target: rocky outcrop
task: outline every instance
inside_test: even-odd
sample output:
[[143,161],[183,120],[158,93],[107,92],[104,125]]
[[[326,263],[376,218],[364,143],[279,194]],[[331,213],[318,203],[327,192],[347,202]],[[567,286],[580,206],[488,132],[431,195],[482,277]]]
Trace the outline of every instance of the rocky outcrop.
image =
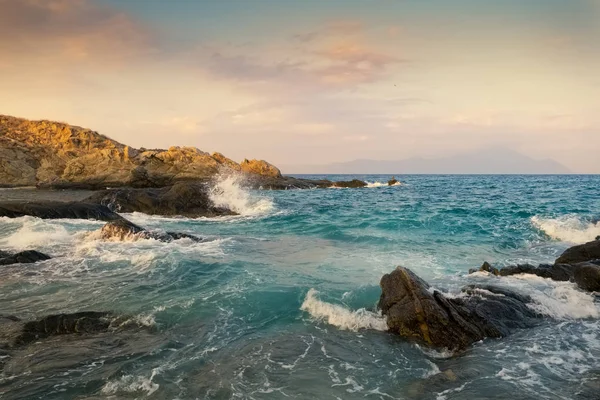
[[189,239],[195,242],[201,242],[202,239],[192,235],[178,232],[154,232],[148,231],[141,227],[129,221],[122,219],[122,220],[110,222],[102,227],[99,232],[99,237],[104,240],[115,240],[120,241],[146,239],[152,239],[164,242],[170,242],[174,240]]
[[274,177],[278,178],[282,176],[279,169],[273,165],[263,160],[249,160],[245,159],[240,165],[241,171],[255,174],[263,176]]
[[331,187],[344,188],[359,188],[366,187],[367,183],[363,181],[356,179],[354,179],[350,181],[337,181],[331,182]]
[[428,284],[408,269],[398,266],[395,271],[382,277],[380,285],[382,292],[378,307],[387,318],[387,324],[390,331],[408,339],[436,348],[447,348],[451,350],[460,350],[477,341],[487,338],[496,338],[506,336],[514,329],[535,326],[541,317],[528,307],[529,298],[507,290],[491,286],[469,286],[463,289],[465,296],[450,298],[435,290],[431,291]]
[[22,263],[34,263],[40,261],[44,261],[52,258],[51,257],[43,253],[34,250],[30,250],[19,252],[14,254],[5,252],[0,250],[0,265],[8,265]]
[[118,214],[112,211],[107,207],[100,204],[96,204],[83,202],[61,202],[49,201],[47,202],[4,202],[0,203],[0,217],[16,218],[26,216],[31,216],[46,219],[91,219],[105,221],[113,221],[123,219]]
[[7,116],[0,116],[0,186],[9,187],[40,185],[39,186],[63,187],[100,188],[124,186],[143,187],[158,187],[170,185],[176,182],[210,178],[224,169],[274,177],[281,177],[279,169],[264,161],[246,160],[240,165],[218,153],[212,155],[192,147],[172,147],[167,150],[134,149],[88,129],[52,121],[33,121]]
[[400,183],[395,177],[392,177],[388,182],[388,186],[392,186],[396,185]]
[[507,276],[521,274],[530,274],[557,281],[569,281],[574,282],[583,290],[600,292],[600,241],[596,240],[584,244],[575,246],[568,249],[556,260],[554,264],[543,264],[536,266],[529,264],[524,264],[509,266],[499,269],[491,266],[488,262],[484,262],[482,266],[478,269],[471,269],[468,273],[473,273],[479,271],[487,272],[499,276]]
[[596,259],[600,259],[600,240],[595,240],[590,242],[572,247],[567,250],[554,262],[560,264],[572,264]]
[[102,204],[116,212],[140,212],[151,215],[176,216],[183,216],[192,218],[203,217],[211,217],[237,214],[223,207],[215,207],[209,196],[209,188],[207,184],[199,183],[180,183],[169,187],[159,188],[136,189],[132,188],[113,189],[99,192],[86,199],[86,202]]

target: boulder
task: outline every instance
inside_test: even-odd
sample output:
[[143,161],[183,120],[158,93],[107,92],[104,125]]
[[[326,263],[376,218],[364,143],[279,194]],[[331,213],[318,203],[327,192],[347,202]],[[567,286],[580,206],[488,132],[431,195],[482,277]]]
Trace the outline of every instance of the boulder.
[[249,173],[254,174],[271,177],[276,177],[278,178],[282,176],[279,169],[273,165],[263,160],[258,160],[254,159],[252,160],[244,159],[240,164],[241,171]]
[[479,269],[470,269],[469,271],[470,275],[471,273],[480,272],[485,272],[490,273],[494,275],[499,275],[499,271],[496,267],[492,267],[486,260]]
[[117,212],[140,212],[151,215],[176,216],[182,216],[194,218],[201,217],[212,217],[226,215],[236,215],[236,213],[228,209],[215,206],[209,196],[209,186],[205,183],[178,182],[172,186],[161,188],[127,188],[107,190],[99,192],[86,199],[86,202],[101,204]]
[[86,202],[69,202],[48,201],[44,202],[0,202],[0,217],[15,218],[25,216],[31,216],[46,219],[91,219],[105,221],[115,221],[123,218],[105,206]]
[[589,291],[600,292],[600,266],[596,264],[585,262],[587,263],[583,263],[577,264],[574,273],[574,280],[581,289]]
[[563,251],[562,255],[554,262],[560,264],[574,264],[578,263],[592,260],[596,259],[600,259],[600,240],[596,239],[596,240],[583,244],[571,247],[564,252]]
[[127,220],[123,219],[122,220],[110,222],[102,227],[99,232],[99,237],[104,240],[115,240],[120,241],[144,239],[152,239],[164,242],[170,242],[174,240],[189,239],[195,242],[201,242],[202,239],[189,234],[176,232],[154,232],[148,231],[141,227]]
[[0,265],[7,265],[21,263],[33,263],[46,260],[51,259],[51,257],[43,253],[33,250],[28,250],[13,254],[2,251],[0,251]]
[[465,288],[463,297],[449,298],[436,290],[431,290],[428,284],[408,269],[399,266],[392,273],[385,275],[381,280],[382,293],[378,306],[387,318],[387,323],[390,331],[408,339],[436,348],[447,348],[451,350],[461,350],[475,342],[487,338],[498,338],[509,334],[514,329],[537,325],[539,316],[526,305],[530,299],[507,290],[490,286],[481,287],[471,286]]

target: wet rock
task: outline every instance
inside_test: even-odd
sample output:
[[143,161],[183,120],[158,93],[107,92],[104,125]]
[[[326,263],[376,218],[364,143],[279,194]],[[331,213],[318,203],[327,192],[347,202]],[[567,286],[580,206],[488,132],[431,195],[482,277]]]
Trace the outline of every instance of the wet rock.
[[482,265],[479,269],[470,269],[469,271],[470,275],[471,273],[480,272],[486,272],[490,273],[494,275],[499,275],[499,271],[497,268],[493,267],[486,261]]
[[389,330],[406,338],[420,342],[432,347],[459,350],[485,338],[495,338],[508,335],[513,329],[534,326],[540,316],[527,307],[526,302],[530,299],[507,290],[488,286],[483,287],[469,286],[464,289],[465,297],[448,298],[438,291],[431,291],[429,285],[408,269],[400,267],[385,276],[381,280],[382,293],[378,306],[386,317]]
[[91,219],[105,221],[115,221],[123,218],[105,206],[86,202],[64,202],[48,201],[46,202],[4,202],[0,203],[0,217],[16,218],[26,216],[31,216],[46,219]]
[[350,181],[338,181],[332,182],[331,186],[333,187],[342,188],[359,188],[366,187],[367,183],[363,181],[356,179],[354,179]]
[[103,205],[117,212],[140,212],[151,215],[198,217],[212,217],[226,215],[236,215],[236,213],[228,209],[215,206],[209,196],[209,188],[207,184],[199,183],[180,182],[172,186],[161,188],[138,189],[130,188],[116,189],[99,192],[91,196],[85,201]]
[[116,240],[121,241],[143,239],[152,239],[166,242],[170,242],[174,240],[185,239],[189,239],[195,242],[201,242],[202,239],[190,234],[175,232],[154,232],[148,231],[141,227],[127,220],[123,219],[118,221],[110,222],[103,226],[100,230],[99,234],[101,239],[108,240]]
[[569,281],[573,279],[575,266],[567,264],[542,264],[537,267],[529,264],[522,264],[524,265],[509,266],[499,270],[499,276],[507,276],[519,274],[531,274],[539,276],[543,278],[547,278],[558,281]]
[[392,177],[388,182],[388,186],[392,186],[397,184],[400,182],[394,177]]
[[561,256],[554,263],[561,264],[574,264],[578,263],[592,260],[596,259],[600,259],[600,240],[596,239],[596,240],[583,244],[572,247],[563,252]]
[[581,289],[589,291],[600,292],[600,266],[593,263],[582,263],[576,265],[574,271],[574,280]]
[[6,265],[22,263],[33,263],[46,260],[51,259],[51,257],[43,253],[33,250],[28,250],[13,254],[2,251],[0,251],[0,265]]

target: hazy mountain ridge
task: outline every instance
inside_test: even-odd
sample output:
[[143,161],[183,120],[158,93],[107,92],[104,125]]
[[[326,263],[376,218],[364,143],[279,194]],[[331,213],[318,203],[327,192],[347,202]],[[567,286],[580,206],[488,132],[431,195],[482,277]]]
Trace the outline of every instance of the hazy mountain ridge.
[[280,165],[282,171],[287,174],[568,174],[573,173],[568,168],[552,159],[536,160],[515,151],[502,148],[491,148],[480,151],[438,158],[429,159],[418,157],[400,160],[381,160],[359,159],[347,162],[317,165]]

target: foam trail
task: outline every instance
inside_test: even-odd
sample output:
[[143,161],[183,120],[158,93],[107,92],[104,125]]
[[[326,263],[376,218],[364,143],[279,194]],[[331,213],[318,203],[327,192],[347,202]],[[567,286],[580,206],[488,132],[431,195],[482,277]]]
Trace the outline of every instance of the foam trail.
[[270,199],[254,195],[242,186],[244,178],[242,174],[224,174],[219,176],[210,191],[210,198],[217,207],[225,207],[243,216],[254,216],[269,213],[274,207],[273,201]]
[[562,241],[579,244],[594,240],[598,236],[600,236],[600,222],[595,224],[587,221],[583,221],[575,215],[568,215],[557,218],[544,218],[537,216],[532,217],[531,221],[534,226],[552,238]]
[[366,182],[367,184],[367,188],[390,187],[388,186],[399,186],[402,184],[399,182],[397,182],[391,185],[390,185],[386,182],[380,182],[377,181],[373,182]]
[[317,297],[318,291],[311,288],[308,292],[300,309],[307,312],[313,317],[319,320],[322,320],[343,330],[347,330],[356,331],[360,329],[371,329],[383,331],[388,329],[386,321],[384,317],[377,313],[368,311],[363,308],[355,311],[350,310],[342,306],[329,303],[322,301]]

